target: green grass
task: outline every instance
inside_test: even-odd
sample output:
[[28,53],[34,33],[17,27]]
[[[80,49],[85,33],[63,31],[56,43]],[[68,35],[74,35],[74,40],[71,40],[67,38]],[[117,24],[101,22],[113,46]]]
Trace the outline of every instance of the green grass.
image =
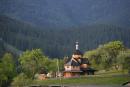
[[[62,79],[62,84],[69,85],[120,85],[125,82],[130,80],[130,77],[126,77],[120,76],[122,77],[84,77],[76,78]],[[56,85],[60,84],[60,80],[58,79],[47,79],[49,80],[38,81],[40,80],[36,80],[32,83],[34,84],[45,85],[49,85],[53,84],[54,85],[55,84]]]
[[61,84],[68,85],[120,85],[125,82],[128,81],[130,81],[130,76],[127,75],[127,72],[117,71],[110,71],[108,72],[100,73],[96,73],[96,75],[86,76],[87,77],[73,78],[62,78],[62,79],[60,82],[60,79],[49,79],[41,81],[39,80],[35,80],[31,83],[33,84],[38,85],[60,85],[61,82],[63,83]]
[[96,75],[101,75],[108,76],[117,75],[121,75],[128,74],[128,71],[126,70],[111,70],[113,71],[100,72],[96,72]]

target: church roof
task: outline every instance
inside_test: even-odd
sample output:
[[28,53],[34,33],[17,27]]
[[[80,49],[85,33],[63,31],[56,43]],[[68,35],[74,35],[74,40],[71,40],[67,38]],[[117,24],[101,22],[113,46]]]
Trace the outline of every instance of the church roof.
[[79,50],[75,50],[73,54],[76,55],[83,55],[83,53]]
[[81,64],[90,64],[88,58],[81,58]]
[[73,66],[80,66],[79,62],[75,61],[77,60],[73,61],[75,60],[71,60],[69,61],[64,65]]
[[76,60],[71,59],[73,58],[68,58],[68,59],[65,63],[65,65],[76,66],[80,66],[82,64],[90,64],[89,60],[87,59],[89,58],[81,58],[81,62],[80,62]]

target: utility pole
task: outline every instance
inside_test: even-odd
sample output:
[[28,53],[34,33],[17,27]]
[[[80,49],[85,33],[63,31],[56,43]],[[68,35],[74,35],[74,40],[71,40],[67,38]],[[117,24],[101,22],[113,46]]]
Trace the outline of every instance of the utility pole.
[[62,81],[61,74],[58,73],[60,73],[59,66],[59,60],[57,58],[57,67],[58,71],[57,76],[59,75],[59,79],[60,81],[61,87],[63,87]]

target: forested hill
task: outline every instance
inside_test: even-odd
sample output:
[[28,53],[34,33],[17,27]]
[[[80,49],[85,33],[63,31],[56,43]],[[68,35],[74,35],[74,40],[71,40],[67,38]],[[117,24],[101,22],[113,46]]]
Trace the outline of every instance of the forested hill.
[[34,27],[33,27],[30,25],[19,21],[2,15],[1,17],[0,15],[0,37],[7,43],[11,45],[20,50],[24,50],[36,48],[41,48],[47,56],[49,56],[53,58],[67,56],[71,54],[75,48],[75,41],[77,41],[78,40],[80,44],[80,47],[83,52],[89,50],[96,48],[97,48],[98,45],[108,42],[108,41],[117,40],[123,41],[126,46],[129,47],[130,47],[130,33],[129,35],[130,29],[123,28],[109,24],[96,24],[88,26],[86,26],[78,28],[74,28],[62,30],[57,29],[53,30],[49,29],[41,29]]
[[11,17],[20,19],[20,20],[28,22],[38,26],[55,28],[59,28],[60,26],[60,29],[66,28],[74,26],[82,26],[97,23],[108,23],[115,24],[127,27],[130,27],[129,23],[130,21],[130,0],[0,0],[0,13],[2,13],[10,16]]

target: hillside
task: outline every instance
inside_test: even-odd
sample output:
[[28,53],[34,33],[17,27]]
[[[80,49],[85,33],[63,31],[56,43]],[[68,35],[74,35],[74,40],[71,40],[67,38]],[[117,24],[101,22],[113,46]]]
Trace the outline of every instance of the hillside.
[[4,52],[5,52],[4,46],[1,40],[0,41],[0,57],[2,57]]
[[71,27],[75,27],[83,26],[91,24],[100,23],[102,24],[103,23],[113,24],[118,26],[119,25],[125,27],[130,27],[129,23],[130,21],[130,0],[54,0],[56,1],[48,0],[0,0],[0,13],[2,13],[9,16],[22,21],[28,22],[34,25],[43,27],[55,29],[57,28],[62,29]]
[[126,46],[129,47],[130,47],[130,33],[129,35],[130,29],[124,28],[118,27],[120,26],[116,26],[109,24],[96,24],[88,26],[86,26],[78,28],[74,28],[62,30],[57,29],[53,30],[49,29],[48,30],[43,28],[44,29],[42,29],[35,27],[32,26],[24,22],[22,22],[18,20],[10,18],[6,16],[1,15],[0,18],[0,37],[7,43],[13,46],[18,49],[23,51],[29,49],[37,48],[41,48],[47,56],[49,56],[53,58],[57,57],[61,57],[70,55],[71,53],[75,48],[75,41],[77,41],[78,40],[80,44],[80,47],[83,52],[89,50],[96,48],[97,48],[98,45],[114,40],[118,40],[123,41]]

